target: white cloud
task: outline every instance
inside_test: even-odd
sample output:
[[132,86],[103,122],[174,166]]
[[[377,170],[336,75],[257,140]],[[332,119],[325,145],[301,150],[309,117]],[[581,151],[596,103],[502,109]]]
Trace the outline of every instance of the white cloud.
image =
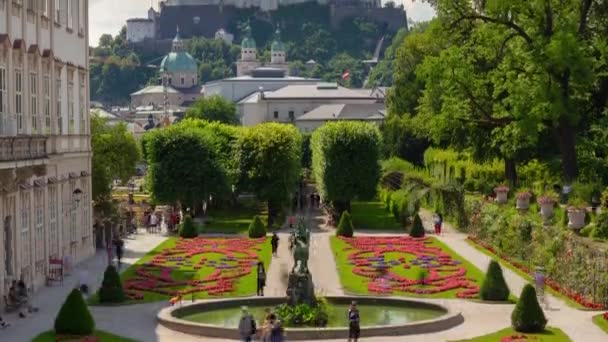
[[[90,44],[96,46],[101,35],[107,33],[114,35],[117,34],[128,18],[139,17],[146,17],[149,8],[151,4],[151,0],[90,0],[89,7],[89,14],[90,32],[89,34]],[[397,4],[403,3],[408,17],[416,21],[422,21],[431,19],[434,15],[434,11],[428,4],[424,3],[420,0],[396,0]],[[158,0],[154,0],[152,2],[156,8]],[[382,0],[384,2],[389,0]]]

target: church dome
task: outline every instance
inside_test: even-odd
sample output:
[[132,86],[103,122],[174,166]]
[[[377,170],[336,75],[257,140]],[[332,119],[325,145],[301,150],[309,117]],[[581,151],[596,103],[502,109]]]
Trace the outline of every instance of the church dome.
[[281,40],[281,34],[279,29],[277,27],[277,30],[275,32],[275,36],[273,41],[271,45],[271,51],[274,52],[285,52],[285,46]]
[[189,53],[185,52],[171,52],[162,60],[160,68],[161,72],[178,73],[197,73],[198,70],[196,61],[194,59]]
[[251,28],[249,24],[248,23],[245,29],[244,36],[244,37],[241,43],[241,48],[244,49],[256,49],[256,43],[252,36],[251,32]]
[[176,35],[173,41],[172,47],[172,51],[162,60],[160,67],[161,72],[176,73],[197,73],[198,69],[197,64],[194,58],[188,53],[184,51],[184,47],[183,43],[179,34],[179,29],[178,27]]

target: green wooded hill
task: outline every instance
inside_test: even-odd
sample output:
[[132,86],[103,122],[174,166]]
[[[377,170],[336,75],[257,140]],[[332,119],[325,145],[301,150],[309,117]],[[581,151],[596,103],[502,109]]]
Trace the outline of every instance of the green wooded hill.
[[[338,28],[332,29],[330,25],[329,7],[310,3],[279,8],[276,12],[262,14],[250,9],[239,10],[239,17],[230,24],[228,30],[235,33],[234,44],[229,45],[220,40],[197,38],[189,40],[186,45],[188,50],[199,64],[199,75],[201,84],[213,80],[234,76],[240,52],[240,42],[247,23],[251,25],[253,36],[256,41],[260,60],[267,62],[270,58],[270,46],[276,26],[281,27],[281,37],[287,48],[287,58],[292,70],[296,70],[298,75],[321,78],[327,81],[339,81],[346,86],[362,87],[366,73],[363,60],[371,58],[377,43],[381,37],[385,36],[384,49],[390,47],[393,37],[397,36],[402,41],[404,34],[388,31],[382,26],[366,18],[356,17],[344,20]],[[92,61],[90,66],[91,86],[91,99],[113,104],[125,104],[129,102],[131,93],[148,84],[156,84],[158,80],[158,71],[149,65],[158,65],[163,55],[143,51],[127,45],[125,27],[115,36],[108,34],[101,36],[98,46],[91,49]],[[309,70],[304,64],[311,59],[317,62],[317,66]],[[340,77],[345,70],[350,70],[350,80],[342,81]]]

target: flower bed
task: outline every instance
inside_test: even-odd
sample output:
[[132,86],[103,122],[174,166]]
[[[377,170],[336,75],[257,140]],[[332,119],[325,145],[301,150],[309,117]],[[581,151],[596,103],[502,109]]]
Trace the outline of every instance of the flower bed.
[[144,258],[142,263],[136,264],[131,272],[127,271],[123,279],[123,286],[129,299],[134,300],[143,300],[146,295],[155,294],[165,298],[201,295],[219,296],[235,292],[239,281],[251,274],[259,260],[266,238],[255,239],[237,238],[199,238],[190,239],[178,239],[166,246],[162,246],[153,252],[149,258]]
[[[556,281],[546,278],[545,282],[548,287],[554,291],[566,297],[580,305],[586,308],[593,309],[602,309],[606,306],[600,303],[595,303],[584,296],[576,292],[560,286]],[[490,245],[473,236],[469,236],[468,239],[475,244],[485,249],[491,253],[497,256],[519,270],[531,276],[533,272],[529,268],[505,254],[498,252]]]
[[[343,284],[347,290],[358,292],[381,294],[396,294],[403,293],[416,296],[474,298],[478,296],[480,282],[483,275],[476,268],[475,277],[471,276],[469,270],[472,266],[464,263],[450,253],[433,238],[412,238],[408,236],[396,236],[392,237],[358,237],[352,238],[338,237],[331,241],[339,263],[344,261],[345,265],[338,265]],[[349,287],[350,278],[355,278],[362,286]]]

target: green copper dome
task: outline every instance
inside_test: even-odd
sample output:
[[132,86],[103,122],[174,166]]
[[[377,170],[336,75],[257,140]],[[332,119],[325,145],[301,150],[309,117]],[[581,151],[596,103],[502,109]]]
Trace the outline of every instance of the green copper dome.
[[251,32],[251,28],[249,24],[248,24],[246,28],[245,27],[244,37],[241,43],[241,48],[254,49],[256,48],[256,43],[252,36]]
[[198,70],[196,61],[194,59],[189,53],[183,52],[172,52],[163,58],[160,66],[161,72],[178,73],[197,73]]
[[277,27],[277,31],[276,29],[274,39],[271,45],[271,51],[274,52],[285,52],[285,46],[281,40],[281,34],[279,29]]

